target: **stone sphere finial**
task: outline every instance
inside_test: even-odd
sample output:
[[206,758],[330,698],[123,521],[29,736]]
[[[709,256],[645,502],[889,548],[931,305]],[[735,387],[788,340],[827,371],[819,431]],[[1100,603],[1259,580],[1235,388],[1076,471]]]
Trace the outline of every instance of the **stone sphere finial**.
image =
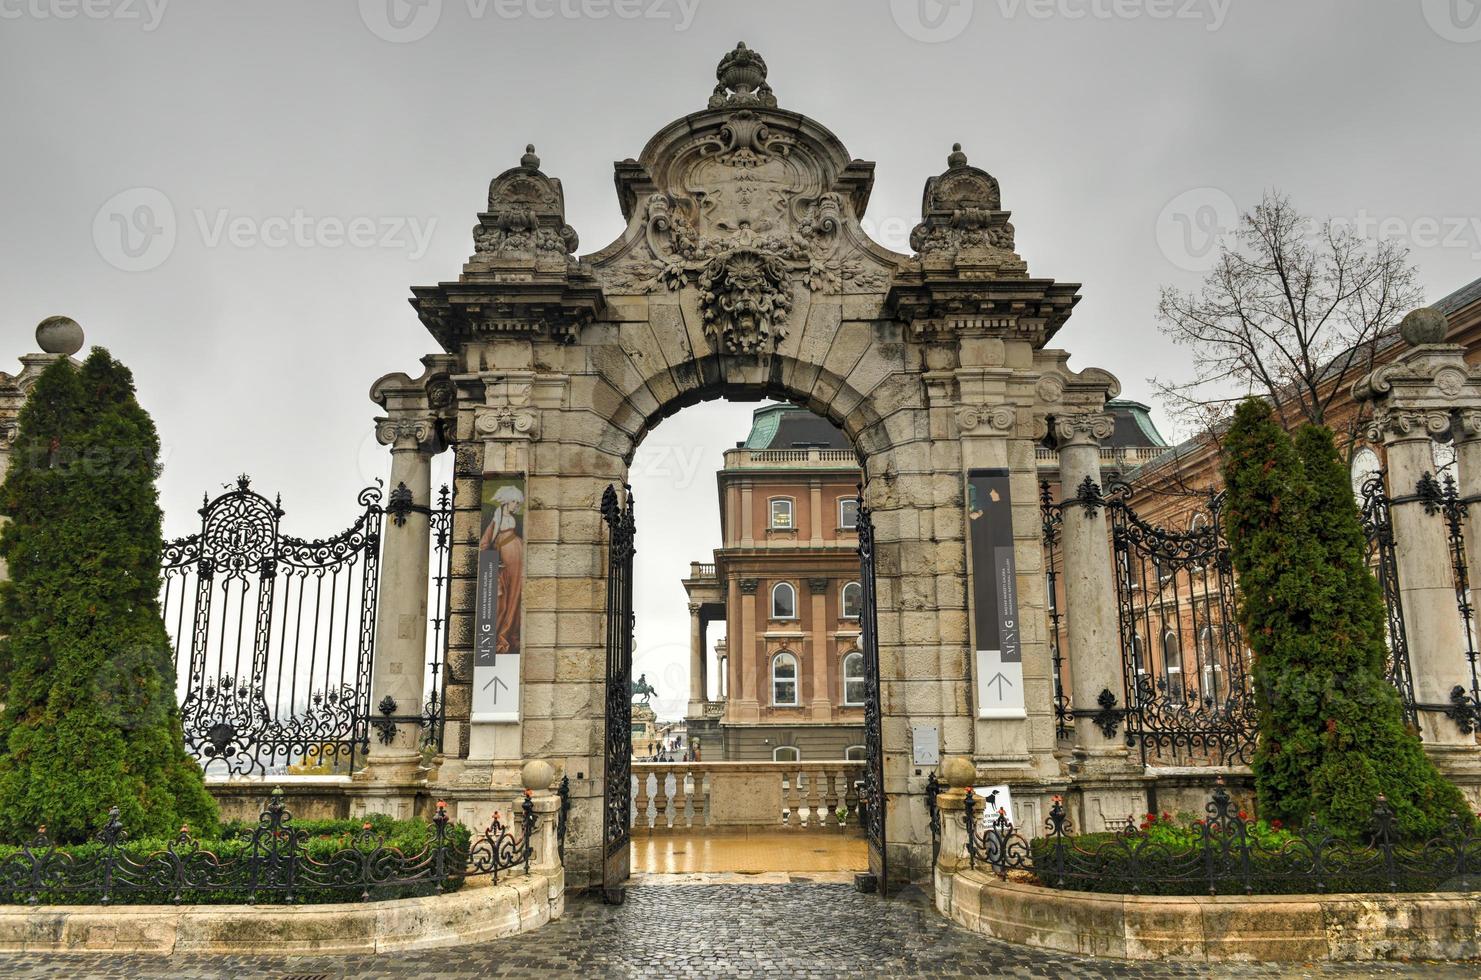
[[953,788],[962,788],[971,786],[975,780],[975,767],[971,759],[965,756],[947,756],[943,761],[940,767],[940,774],[947,786]]
[[539,157],[535,153],[535,148],[533,144],[527,144],[525,153],[521,158],[521,166],[528,170],[538,170],[541,162]]
[[961,143],[953,143],[952,151],[948,158],[948,166],[952,169],[956,169],[967,165],[968,159],[965,153],[963,152]]
[[1404,341],[1411,346],[1418,346],[1444,343],[1448,330],[1448,320],[1442,312],[1431,307],[1424,307],[1411,312],[1404,317],[1399,327],[1400,334]]
[[548,789],[554,781],[555,775],[554,767],[548,762],[543,760],[533,760],[524,764],[521,773],[523,787],[533,792],[539,792]]
[[49,317],[41,321],[36,329],[36,340],[42,351],[49,354],[56,354],[70,357],[80,351],[84,342],[83,328],[74,320],[68,317],[59,315]]

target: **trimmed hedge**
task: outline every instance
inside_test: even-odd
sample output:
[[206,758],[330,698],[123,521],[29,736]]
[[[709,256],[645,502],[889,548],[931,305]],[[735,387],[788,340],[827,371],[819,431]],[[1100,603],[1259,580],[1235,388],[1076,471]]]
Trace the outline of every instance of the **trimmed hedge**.
[[[436,838],[434,824],[423,820],[396,821],[382,815],[363,820],[293,821],[287,828],[309,836],[295,854],[299,869],[291,904],[345,903],[365,900],[365,879],[414,877],[420,880],[369,888],[369,897],[377,901],[437,894],[438,884],[430,859],[424,865],[410,863],[419,856],[431,856]],[[146,867],[144,874],[116,869],[110,904],[245,904],[252,902],[248,859],[255,822],[235,822],[223,826],[220,838],[179,843],[176,839],[147,838],[120,843],[119,857]],[[51,905],[99,904],[106,845],[96,842],[57,847],[58,862],[68,886],[41,889],[36,903]],[[29,885],[34,862],[21,846],[0,846],[0,904],[28,904],[33,897]],[[468,827],[450,822],[446,830],[446,853],[441,891],[450,892],[461,888],[472,836]],[[256,904],[289,904],[285,890],[275,888],[256,891]],[[204,887],[176,890],[173,884],[176,871],[183,866],[189,880]],[[181,858],[179,865],[167,855],[172,846]]]

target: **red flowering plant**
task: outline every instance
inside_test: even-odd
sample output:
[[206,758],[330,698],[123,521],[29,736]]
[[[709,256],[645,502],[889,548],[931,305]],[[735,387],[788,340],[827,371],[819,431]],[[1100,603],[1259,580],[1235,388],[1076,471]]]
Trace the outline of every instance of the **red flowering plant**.
[[[1197,847],[1206,836],[1224,836],[1238,833],[1238,826],[1232,821],[1226,821],[1209,829],[1207,820],[1186,812],[1144,815],[1138,826],[1140,833],[1150,842],[1180,849]],[[1278,849],[1294,839],[1296,835],[1287,830],[1279,819],[1268,821],[1261,819],[1251,820],[1247,811],[1240,809],[1238,813],[1238,821],[1252,844],[1265,849]]]

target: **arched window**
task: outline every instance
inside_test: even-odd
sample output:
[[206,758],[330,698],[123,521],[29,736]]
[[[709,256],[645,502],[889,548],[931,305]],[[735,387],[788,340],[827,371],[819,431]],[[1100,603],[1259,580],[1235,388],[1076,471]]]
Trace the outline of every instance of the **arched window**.
[[798,694],[798,666],[796,657],[791,652],[781,651],[772,658],[771,673],[774,706],[795,706],[799,705]]
[[866,696],[866,685],[864,657],[861,651],[855,650],[845,655],[842,662],[843,704],[855,706],[864,704]]
[[1356,499],[1361,503],[1363,498],[1363,486],[1372,478],[1381,472],[1381,465],[1378,455],[1372,448],[1362,447],[1353,454],[1351,465],[1351,478],[1353,491]]
[[786,497],[770,498],[769,505],[769,528],[780,530],[790,530],[795,529],[794,516],[794,503],[792,498]]
[[777,746],[773,752],[773,761],[782,762],[800,762],[800,750],[794,746]]
[[839,499],[839,527],[844,530],[856,530],[858,525],[858,506],[859,502],[857,498],[847,497]]
[[784,582],[775,584],[772,591],[772,619],[795,619],[797,614],[796,595],[795,587],[789,583]]
[[867,750],[865,745],[851,745],[846,748],[844,757],[846,761],[867,761]]
[[1164,634],[1162,640],[1164,665],[1166,677],[1166,692],[1169,700],[1180,703],[1184,698],[1184,693],[1181,666],[1182,666],[1177,633],[1169,628]]
[[862,596],[861,584],[857,582],[849,582],[844,585],[841,592],[841,619],[858,619],[860,615]]

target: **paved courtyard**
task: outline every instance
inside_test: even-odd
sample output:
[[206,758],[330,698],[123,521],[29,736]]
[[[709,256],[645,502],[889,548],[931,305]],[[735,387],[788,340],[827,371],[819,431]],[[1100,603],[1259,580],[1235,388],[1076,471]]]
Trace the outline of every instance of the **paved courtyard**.
[[1138,965],[1043,954],[988,941],[942,920],[917,889],[883,902],[840,883],[810,883],[795,875],[785,884],[696,883],[694,878],[647,879],[629,890],[627,904],[613,909],[589,898],[572,899],[562,920],[534,933],[481,946],[378,956],[265,958],[242,956],[192,957],[0,955],[0,976],[11,978],[66,977],[70,980],[166,978],[253,980],[359,980],[366,978],[580,977],[645,978],[694,977],[736,978],[1011,977],[1239,977],[1374,976],[1477,977],[1478,965],[1401,964],[1313,968],[1244,966],[1215,970],[1192,964]]

